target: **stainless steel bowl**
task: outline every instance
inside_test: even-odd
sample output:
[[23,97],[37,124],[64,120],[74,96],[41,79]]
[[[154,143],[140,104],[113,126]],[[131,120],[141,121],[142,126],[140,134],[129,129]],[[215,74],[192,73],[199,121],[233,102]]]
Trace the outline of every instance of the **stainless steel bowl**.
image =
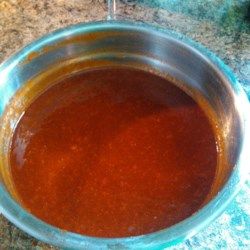
[[[246,94],[231,72],[216,56],[199,45],[171,31],[161,30],[145,24],[111,21],[76,25],[54,32],[31,44],[5,62],[0,67],[0,113],[1,117],[0,140],[0,211],[13,223],[36,238],[61,247],[73,249],[156,249],[166,247],[177,243],[193,235],[221,214],[238,191],[247,176],[247,167],[246,162],[250,159],[247,154],[247,150],[250,145],[249,104]],[[33,98],[55,81],[70,74],[94,67],[102,67],[106,66],[124,66],[150,70],[158,74],[169,78],[201,104],[205,104],[210,106],[216,120],[217,127],[221,132],[220,142],[224,149],[219,158],[219,166],[209,201],[201,210],[185,220],[169,228],[146,235],[124,238],[97,238],[66,232],[42,222],[20,206],[15,200],[15,192],[12,186],[8,160],[8,149],[12,131],[26,106],[31,102]]]

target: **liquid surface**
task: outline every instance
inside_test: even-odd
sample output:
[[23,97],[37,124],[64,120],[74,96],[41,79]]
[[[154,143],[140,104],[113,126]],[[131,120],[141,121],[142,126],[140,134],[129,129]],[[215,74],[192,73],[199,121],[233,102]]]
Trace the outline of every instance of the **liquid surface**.
[[199,106],[184,92],[160,77],[145,72],[128,69],[102,69],[83,73],[64,80],[48,89],[33,102],[20,120],[14,133],[10,156],[11,169],[14,183],[21,202],[28,210],[39,218],[62,229],[93,236],[110,237],[120,237],[150,233],[170,226],[188,217],[199,209],[209,192],[215,175],[217,160],[215,136],[207,118]]

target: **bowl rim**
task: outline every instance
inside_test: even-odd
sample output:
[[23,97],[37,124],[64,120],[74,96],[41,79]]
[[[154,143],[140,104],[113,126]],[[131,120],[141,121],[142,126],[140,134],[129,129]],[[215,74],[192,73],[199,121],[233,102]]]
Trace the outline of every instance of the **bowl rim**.
[[138,22],[120,21],[97,21],[99,22],[81,23],[57,30],[33,42],[8,59],[0,65],[0,74],[3,73],[7,74],[21,62],[32,52],[38,51],[43,47],[52,42],[56,42],[69,36],[94,31],[108,29],[112,30],[118,28],[120,29],[154,33],[174,40],[189,48],[211,64],[221,77],[231,85],[234,92],[241,100],[241,104],[243,104],[244,122],[244,137],[242,149],[239,160],[234,168],[228,181],[217,195],[206,205],[194,214],[186,219],[168,228],[148,234],[143,235],[119,238],[104,238],[87,236],[61,230],[42,221],[31,214],[16,203],[11,197],[3,185],[0,185],[0,211],[4,216],[21,229],[36,238],[43,241],[56,246],[73,249],[103,249],[115,247],[127,247],[133,249],[138,249],[151,248],[161,246],[167,247],[179,243],[195,234],[211,222],[221,214],[239,191],[247,177],[245,171],[247,160],[247,149],[250,144],[250,121],[247,110],[249,110],[249,103],[246,94],[230,69],[214,54],[203,46],[176,32],[147,24]]

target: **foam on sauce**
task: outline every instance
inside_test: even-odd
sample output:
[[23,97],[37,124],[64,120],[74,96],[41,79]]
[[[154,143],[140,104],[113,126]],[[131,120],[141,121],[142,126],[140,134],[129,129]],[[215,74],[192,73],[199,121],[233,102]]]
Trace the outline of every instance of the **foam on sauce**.
[[44,221],[62,229],[93,236],[108,237],[123,237],[150,233],[170,226],[188,217],[198,210],[208,195],[215,176],[217,161],[216,140],[211,124],[202,109],[186,94],[165,79],[150,73],[133,69],[112,68],[88,71],[70,77],[52,86],[37,98],[26,110],[15,129],[10,152],[10,159],[12,178],[21,203],[33,214]]

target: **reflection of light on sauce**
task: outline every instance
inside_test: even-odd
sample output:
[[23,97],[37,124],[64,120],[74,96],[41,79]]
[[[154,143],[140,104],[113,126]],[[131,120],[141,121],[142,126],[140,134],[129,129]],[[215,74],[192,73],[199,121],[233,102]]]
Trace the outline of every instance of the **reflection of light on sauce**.
[[196,103],[182,91],[165,80],[149,73],[128,69],[103,69],[83,73],[64,80],[50,88],[33,102],[20,120],[13,137],[10,159],[14,184],[23,204],[39,218],[60,228],[83,234],[106,237],[137,235],[153,232],[177,223],[197,211],[203,203],[210,190],[214,178],[217,160],[216,143],[212,129],[205,115]]
[[15,146],[13,148],[13,152],[16,156],[16,163],[18,168],[21,168],[23,165],[25,160],[24,153],[25,155],[26,145],[27,147],[26,139],[23,139],[18,136],[16,139],[15,144]]

